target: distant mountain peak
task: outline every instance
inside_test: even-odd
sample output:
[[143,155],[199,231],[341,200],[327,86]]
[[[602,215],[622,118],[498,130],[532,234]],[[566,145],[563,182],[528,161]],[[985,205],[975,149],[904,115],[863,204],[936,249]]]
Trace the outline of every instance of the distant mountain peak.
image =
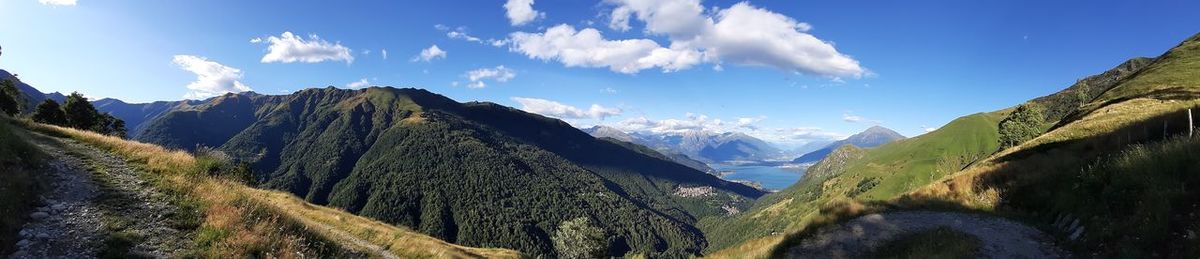
[[846,139],[834,142],[821,149],[805,154],[793,160],[794,163],[813,163],[819,161],[827,156],[836,149],[844,145],[851,145],[861,148],[869,148],[878,146],[898,140],[905,139],[906,137],[888,128],[876,125],[869,128],[859,133],[852,135]]

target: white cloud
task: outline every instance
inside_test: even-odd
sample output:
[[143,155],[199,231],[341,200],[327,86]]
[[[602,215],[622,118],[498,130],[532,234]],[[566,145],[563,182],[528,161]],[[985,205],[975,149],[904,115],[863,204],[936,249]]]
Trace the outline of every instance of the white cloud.
[[[469,71],[463,75],[470,81],[466,86],[470,88],[482,88],[486,87],[485,80],[491,80],[497,82],[506,82],[516,77],[516,72],[513,70],[505,67],[503,65],[493,68],[482,68]],[[457,86],[457,81],[453,83]]]
[[659,120],[653,120],[643,117],[629,118],[610,126],[629,132],[658,133],[682,133],[696,131],[719,133],[728,132],[741,132],[766,141],[783,146],[799,146],[814,141],[826,141],[846,138],[846,134],[827,131],[814,127],[774,128],[757,125],[766,119],[766,116],[750,117],[741,117],[734,120],[730,123],[720,119],[716,119],[700,114],[688,113],[682,118],[674,118]]
[[76,6],[77,4],[77,0],[39,0],[38,2],[44,5],[57,6]]
[[534,0],[508,0],[503,6],[506,10],[506,14],[510,21],[510,24],[514,26],[518,26],[526,24],[535,20],[541,17],[544,17],[545,13],[537,11],[533,9]]
[[621,115],[622,109],[606,107],[597,104],[593,104],[586,110],[572,106],[549,100],[535,98],[513,97],[512,99],[521,105],[521,110],[546,116],[564,119],[604,119],[608,117]]
[[357,81],[346,84],[345,88],[356,89],[362,88],[370,86],[371,83],[365,78],[364,78]]
[[925,132],[931,132],[936,130],[938,128],[930,127],[929,127],[925,125],[921,125],[922,130]]
[[388,57],[388,51],[385,49],[381,49],[381,54],[383,59],[386,60]]
[[201,99],[219,95],[224,93],[252,91],[253,90],[239,81],[243,76],[242,71],[238,69],[226,66],[202,57],[187,55],[176,55],[173,59],[173,63],[183,69],[196,75],[197,79],[186,86],[190,91],[183,97],[189,99]]
[[597,29],[587,28],[578,31],[570,25],[562,24],[548,29],[543,33],[535,33],[515,32],[510,35],[511,45],[510,50],[522,53],[531,58],[558,61],[569,67],[607,67],[613,71],[621,73],[635,73],[641,70],[656,67],[668,72],[686,69],[701,61],[701,53],[691,49],[663,48],[652,40],[644,39],[618,40],[606,40]]
[[327,61],[344,61],[348,63],[352,63],[354,59],[349,48],[343,46],[339,43],[331,43],[321,39],[320,37],[314,34],[310,34],[307,40],[292,33],[284,31],[279,37],[273,36],[269,36],[265,38],[256,38],[251,40],[252,43],[265,43],[269,44],[266,55],[262,56],[261,63],[271,63],[275,62],[286,63],[300,62],[309,63],[315,63]]
[[466,27],[460,26],[452,29],[446,25],[438,24],[434,26],[436,30],[442,31],[446,31],[449,38],[454,39],[458,39],[465,40],[471,42],[483,43],[483,40],[477,37],[472,36],[467,33]]
[[614,94],[618,92],[617,90],[611,87],[608,87],[601,89],[601,92],[609,94]]
[[608,27],[620,31],[631,29],[630,20],[638,20],[645,24],[644,32],[651,35],[666,35],[669,43],[667,48],[650,39],[606,40],[593,28],[580,29],[577,34],[573,27],[565,25],[554,26],[541,33],[518,32],[510,34],[512,49],[533,58],[559,61],[570,67],[607,67],[620,73],[635,73],[645,68],[660,67],[667,72],[688,68],[697,63],[731,64],[769,67],[791,72],[830,77],[861,77],[869,73],[854,59],[837,51],[833,44],[819,39],[808,33],[813,25],[797,21],[787,16],[741,2],[725,9],[714,8],[709,12],[696,0],[606,0],[605,3],[613,6]]
[[843,113],[842,119],[846,122],[853,123],[879,124],[883,123],[882,121],[870,119],[854,114],[850,112]]
[[428,62],[434,59],[441,58],[446,58],[447,52],[441,49],[436,45],[432,45],[431,47],[424,49],[415,57],[410,61],[414,62],[421,61]]
[[760,116],[756,117],[745,117],[737,118],[736,123],[737,127],[746,129],[755,130],[759,128],[756,124],[766,119],[766,116]]

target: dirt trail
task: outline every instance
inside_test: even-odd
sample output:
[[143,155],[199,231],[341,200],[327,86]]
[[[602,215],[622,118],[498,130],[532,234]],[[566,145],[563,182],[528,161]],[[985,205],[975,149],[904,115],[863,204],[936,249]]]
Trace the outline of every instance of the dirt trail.
[[166,200],[166,196],[138,176],[143,173],[126,164],[124,160],[106,152],[73,140],[56,138],[35,134],[33,141],[49,156],[47,170],[52,187],[42,195],[43,206],[30,215],[32,220],[22,228],[18,251],[10,256],[16,258],[94,258],[107,251],[128,250],[126,255],[157,258],[178,257],[191,243],[188,233],[177,230],[169,216],[179,210]]
[[846,223],[821,229],[813,236],[806,239],[799,245],[790,249],[787,254],[787,258],[861,258],[871,251],[902,235],[911,234],[944,226],[975,236],[982,242],[981,255],[986,258],[1068,258],[1069,254],[1056,246],[1052,238],[1037,229],[1003,218],[972,214],[945,212],[912,211],[880,214],[871,214],[854,219]]

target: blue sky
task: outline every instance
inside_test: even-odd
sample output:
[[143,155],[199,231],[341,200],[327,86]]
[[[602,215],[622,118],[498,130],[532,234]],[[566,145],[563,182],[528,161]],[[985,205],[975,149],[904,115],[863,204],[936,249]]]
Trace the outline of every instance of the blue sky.
[[[354,87],[353,83],[365,80],[371,85],[425,88],[461,101],[491,101],[561,118],[579,126],[606,124],[630,130],[663,131],[701,128],[720,131],[737,130],[789,146],[816,139],[843,137],[878,123],[912,137],[966,114],[1000,109],[1066,87],[1079,78],[1103,71],[1131,57],[1157,55],[1200,30],[1200,4],[1190,1],[782,1],[612,0],[515,2],[511,18],[505,1],[452,0],[426,1],[140,1],[0,0],[0,66],[44,91],[78,91],[94,97],[110,97],[135,102],[202,97],[223,91],[248,89],[265,94],[280,94],[314,86]],[[430,61],[420,60],[421,52],[435,45],[439,51],[427,51]]]

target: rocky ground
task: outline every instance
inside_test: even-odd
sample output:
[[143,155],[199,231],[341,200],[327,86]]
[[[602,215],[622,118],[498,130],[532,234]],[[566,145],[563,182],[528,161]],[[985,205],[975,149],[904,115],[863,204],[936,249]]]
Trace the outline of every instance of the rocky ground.
[[1039,230],[1020,223],[997,217],[971,214],[947,212],[909,211],[866,215],[840,225],[824,228],[788,251],[787,258],[860,258],[900,236],[915,233],[940,227],[948,227],[975,236],[982,242],[980,256],[987,258],[1068,258],[1069,254],[1055,245],[1052,238]]
[[145,257],[156,258],[177,257],[191,244],[188,232],[176,229],[182,225],[170,216],[180,210],[168,201],[165,195],[144,178],[145,174],[127,164],[124,160],[90,146],[67,139],[62,139],[38,135],[33,141],[49,155],[47,170],[51,188],[45,192],[41,198],[43,205],[30,215],[31,220],[20,232],[22,239],[17,243],[18,249],[11,258],[89,258],[107,255],[122,257]]

